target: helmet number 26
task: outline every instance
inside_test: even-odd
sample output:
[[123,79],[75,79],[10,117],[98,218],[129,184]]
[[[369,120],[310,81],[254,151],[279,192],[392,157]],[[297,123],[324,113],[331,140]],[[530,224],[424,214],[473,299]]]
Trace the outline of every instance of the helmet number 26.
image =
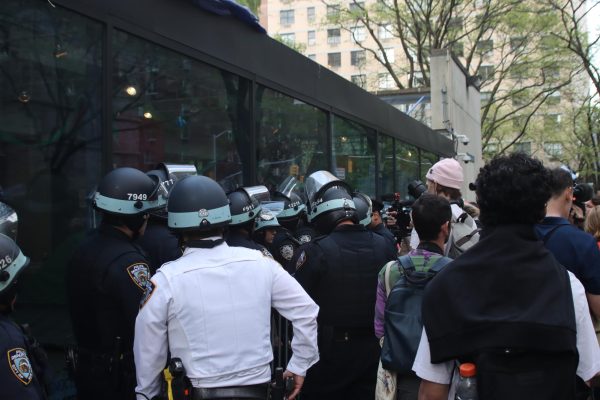
[[13,261],[10,255],[6,255],[4,258],[0,258],[0,269],[3,269],[10,265],[12,262]]
[[147,200],[148,196],[147,194],[141,194],[131,193],[127,193],[128,199],[128,200],[132,200],[135,201],[140,200],[144,201]]

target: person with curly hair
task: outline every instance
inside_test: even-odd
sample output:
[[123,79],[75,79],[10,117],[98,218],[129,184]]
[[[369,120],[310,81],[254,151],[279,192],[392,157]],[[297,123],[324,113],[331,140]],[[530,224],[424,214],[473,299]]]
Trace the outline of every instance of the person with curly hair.
[[[575,399],[575,374],[588,382],[600,371],[600,350],[595,337],[583,287],[576,277],[559,264],[536,236],[534,225],[544,217],[546,203],[551,194],[550,173],[541,162],[522,153],[495,158],[481,169],[475,183],[483,230],[480,241],[444,268],[427,286],[423,302],[422,316],[424,328],[413,369],[422,380],[418,399],[437,400],[454,398],[453,374],[457,360],[476,363],[479,398],[542,399]],[[490,367],[504,367],[502,375]]]

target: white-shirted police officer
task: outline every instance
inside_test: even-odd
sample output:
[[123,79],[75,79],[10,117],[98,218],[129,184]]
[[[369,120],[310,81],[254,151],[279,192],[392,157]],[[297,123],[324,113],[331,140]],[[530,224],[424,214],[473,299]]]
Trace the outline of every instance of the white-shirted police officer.
[[294,332],[292,347],[294,353],[283,376],[294,378],[294,388],[288,399],[295,398],[302,386],[307,369],[318,361],[316,316],[319,308],[296,281],[276,262],[259,251],[240,247],[230,247],[223,241],[223,230],[231,219],[227,196],[216,182],[205,176],[189,176],[175,184],[168,201],[168,222],[170,227],[180,234],[185,247],[183,257],[162,266],[150,281],[136,321],[134,355],[137,368],[137,391],[139,400],[151,398],[159,393],[161,385],[161,373],[166,364],[169,351],[172,358],[180,358],[193,387],[192,399],[230,399],[235,398],[266,399],[271,378],[270,362],[273,358],[270,339],[270,316],[272,307],[293,324]]

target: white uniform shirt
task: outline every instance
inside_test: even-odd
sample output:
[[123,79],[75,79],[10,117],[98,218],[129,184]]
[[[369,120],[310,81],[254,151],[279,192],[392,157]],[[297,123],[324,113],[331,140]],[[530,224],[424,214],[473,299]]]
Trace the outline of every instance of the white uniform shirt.
[[[319,308],[298,283],[276,262],[257,251],[239,247],[230,247],[224,243],[210,249],[188,248],[180,259],[163,265],[151,279],[154,288],[151,294],[146,295],[136,321],[134,351],[138,386],[135,390],[151,398],[159,393],[161,374],[167,360],[167,351],[171,350],[171,357],[180,357],[193,386],[207,388],[259,384],[267,382],[271,379],[270,363],[273,358],[270,337],[271,306],[293,324],[294,336],[292,342],[293,355],[287,367],[290,372],[304,376],[308,368],[318,361],[316,318]],[[139,400],[145,397],[138,395]]]
[[[419,246],[420,241],[419,237],[414,227],[411,232],[410,241],[410,249],[415,249]],[[452,203],[451,206],[452,213],[454,218],[456,219],[462,215],[465,211],[457,204]],[[448,255],[450,248],[451,241],[447,241],[444,251],[445,255]],[[473,219],[473,230],[477,229],[477,225]]]
[[[570,272],[568,272],[570,280],[575,310],[576,326],[577,336],[576,343],[579,356],[579,361],[576,373],[582,380],[587,381],[596,375],[600,370],[600,350],[591,319],[584,288],[578,279]],[[444,384],[451,384],[448,399],[454,400],[456,378],[453,374],[455,363],[451,361],[443,363],[434,364],[430,362],[430,349],[428,339],[424,328],[412,370],[421,378],[435,383]]]

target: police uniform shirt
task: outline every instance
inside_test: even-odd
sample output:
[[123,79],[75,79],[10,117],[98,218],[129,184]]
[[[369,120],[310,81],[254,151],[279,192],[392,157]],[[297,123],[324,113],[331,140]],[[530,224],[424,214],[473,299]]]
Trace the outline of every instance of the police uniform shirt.
[[0,360],[0,398],[5,399],[32,400],[40,400],[44,398],[36,373],[34,371],[34,365],[31,357],[28,353],[25,336],[21,329],[9,318],[5,315],[0,315],[0,345],[3,356]]
[[[318,361],[316,316],[319,308],[296,281],[272,259],[256,251],[223,243],[211,248],[187,248],[182,257],[161,267],[149,282],[136,323],[134,351],[138,386],[135,390],[151,398],[159,393],[161,372],[166,363],[168,353],[181,359],[193,386],[207,388],[250,385],[268,382],[271,378],[270,363],[273,358],[270,336],[271,306],[293,324],[294,332],[292,343],[293,355],[287,367],[292,373],[304,376],[309,367]],[[138,394],[139,400],[146,398]]]
[[288,230],[284,228],[279,228],[274,238],[272,243],[269,247],[271,254],[273,254],[275,260],[287,269],[286,265],[290,262],[294,255],[295,250],[299,247],[300,243],[296,240]]
[[67,275],[67,291],[73,328],[77,343],[82,351],[99,354],[113,354],[115,350],[116,336],[121,337],[121,352],[130,352],[133,345],[133,336],[135,321],[146,283],[150,276],[149,263],[140,250],[126,234],[112,226],[103,224],[86,238],[69,264]]

